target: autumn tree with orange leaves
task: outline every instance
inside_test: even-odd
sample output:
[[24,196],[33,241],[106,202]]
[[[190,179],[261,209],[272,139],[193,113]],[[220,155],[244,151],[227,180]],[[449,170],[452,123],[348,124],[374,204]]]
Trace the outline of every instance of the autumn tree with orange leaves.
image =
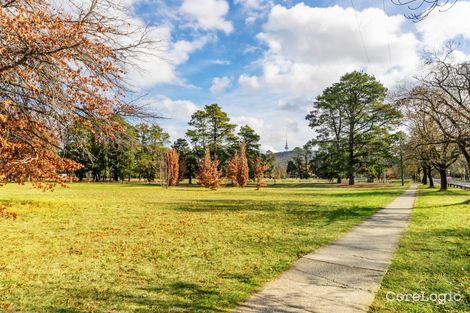
[[30,180],[38,187],[51,187],[53,182],[64,182],[68,179],[62,173],[76,171],[81,165],[73,161],[60,157],[58,153],[61,149],[61,135],[64,129],[76,123],[92,129],[97,136],[110,137],[119,127],[112,117],[116,115],[124,116],[141,114],[141,109],[124,101],[125,88],[124,79],[126,64],[151,43],[145,30],[133,29],[116,15],[108,16],[108,12],[117,12],[120,8],[109,0],[74,1],[64,0],[62,4],[73,1],[74,12],[54,8],[50,0],[1,0],[0,5],[0,182],[14,181],[20,183]]
[[242,142],[239,149],[229,162],[227,172],[227,178],[229,178],[234,186],[242,187],[246,186],[249,180],[249,170],[247,158],[246,153],[246,143]]
[[239,156],[238,151],[230,160],[227,167],[227,178],[231,180],[233,186],[238,187],[238,180],[237,180],[239,169]]
[[265,174],[267,170],[268,170],[270,166],[266,163],[262,161],[259,159],[258,158],[255,162],[255,175],[256,179],[257,189],[259,189],[262,187],[266,187],[267,185],[265,178]]
[[199,164],[199,170],[197,176],[197,183],[205,187],[209,188],[214,190],[220,187],[222,183],[222,179],[221,178],[222,174],[218,167],[220,162],[218,159],[212,160],[210,154],[209,148],[206,147],[204,155],[202,159]]
[[169,186],[174,186],[178,185],[179,181],[179,155],[176,149],[170,149],[166,152],[165,156],[167,175],[166,174],[167,180],[168,187]]

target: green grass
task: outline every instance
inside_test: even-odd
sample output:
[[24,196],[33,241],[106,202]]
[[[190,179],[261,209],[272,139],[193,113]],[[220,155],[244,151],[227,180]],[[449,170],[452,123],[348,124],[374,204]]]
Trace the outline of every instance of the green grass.
[[404,189],[397,185],[345,188],[327,184],[279,184],[262,190],[226,188],[216,191],[187,186],[165,190],[155,185],[100,184],[74,184],[68,189],[59,188],[54,192],[42,192],[26,186],[8,185],[0,189],[0,205],[18,214],[16,221],[0,219],[0,309],[9,312],[46,312],[51,313],[106,312],[222,312],[232,309],[263,284],[280,273],[299,257],[335,239],[397,196]]
[[[420,187],[417,202],[411,217],[408,228],[401,242],[392,264],[384,279],[380,290],[369,312],[414,312],[418,313],[439,312],[470,312],[470,192],[453,189],[445,192],[440,192],[435,189],[431,189]],[[387,301],[386,294],[390,291],[396,293],[420,293],[424,290],[428,296],[432,293],[459,293],[465,298],[460,302],[448,302],[441,304],[434,302],[416,302],[392,301]]]

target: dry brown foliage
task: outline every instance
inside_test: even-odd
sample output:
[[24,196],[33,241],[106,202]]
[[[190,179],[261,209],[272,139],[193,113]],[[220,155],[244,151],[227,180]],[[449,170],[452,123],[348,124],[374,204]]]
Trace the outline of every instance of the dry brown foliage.
[[219,171],[218,167],[220,162],[217,159],[212,161],[209,150],[207,147],[203,158],[199,164],[199,171],[197,175],[197,182],[203,186],[214,190],[220,187],[222,183],[221,177],[222,175],[221,171]]
[[236,154],[233,156],[228,165],[227,174],[227,178],[229,178],[234,186],[242,187],[246,186],[249,180],[249,170],[248,163],[246,155],[246,143],[241,143],[240,147]]
[[166,153],[165,157],[167,174],[167,178],[168,186],[174,186],[178,185],[179,181],[179,155],[176,149],[169,149]]
[[238,183],[237,179],[239,166],[239,155],[237,152],[231,159],[228,164],[227,173],[227,178],[231,180],[232,184],[232,185],[237,187],[239,186]]
[[[125,90],[123,79],[127,61],[146,41],[144,32],[141,37],[129,27],[124,28],[117,17],[110,17],[108,12],[120,10],[115,3],[108,0],[74,1],[75,14],[54,8],[52,0],[15,0],[13,1],[0,1],[0,182],[13,181],[21,183],[27,180],[33,181],[38,187],[47,188],[52,186],[51,182],[64,182],[70,179],[60,173],[76,171],[81,164],[59,157],[61,132],[75,122],[94,129],[97,135],[111,136],[119,126],[112,117],[116,115],[138,114],[139,109],[134,105],[123,102]],[[73,0],[63,0],[63,6]]]
[[265,172],[269,169],[269,165],[265,163],[264,163],[259,159],[258,158],[255,162],[255,174],[257,186],[257,190],[258,189],[262,187],[266,187],[267,185],[265,178]]
[[17,214],[16,213],[7,211],[8,210],[4,207],[0,207],[0,218],[15,220],[17,218]]

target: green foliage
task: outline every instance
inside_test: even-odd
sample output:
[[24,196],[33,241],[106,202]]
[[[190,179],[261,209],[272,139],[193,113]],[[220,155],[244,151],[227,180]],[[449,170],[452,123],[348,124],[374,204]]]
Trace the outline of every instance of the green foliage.
[[203,156],[205,146],[209,147],[212,157],[219,159],[223,164],[227,161],[230,154],[227,150],[227,145],[237,140],[237,139],[233,132],[236,125],[231,123],[227,113],[223,112],[218,103],[204,106],[204,109],[196,111],[191,117],[189,124],[190,128],[186,133],[198,154],[199,159]]
[[[255,161],[259,158],[261,154],[260,149],[260,136],[256,133],[254,129],[247,125],[240,127],[238,135],[240,142],[244,142],[246,151],[246,157],[248,161],[249,171],[249,177],[254,179],[255,175]],[[237,149],[239,148],[239,144],[237,142]]]
[[135,128],[137,133],[138,147],[136,153],[137,167],[136,169],[140,177],[144,178],[149,182],[155,180],[157,173],[163,165],[164,159],[165,145],[169,139],[169,135],[163,131],[161,127],[157,125],[139,124]]
[[387,163],[382,159],[388,158],[387,151],[391,143],[390,131],[400,121],[401,115],[393,106],[384,102],[386,91],[385,87],[372,76],[365,73],[355,71],[342,76],[339,82],[325,89],[323,93],[316,99],[313,110],[306,117],[310,125],[318,135],[310,142],[319,146],[318,159],[313,162],[312,167],[320,177],[341,179],[346,174],[350,184],[354,184],[354,177],[356,173],[367,172],[372,175],[377,175],[377,161],[381,164]]
[[119,120],[122,129],[117,131],[112,138],[104,137],[99,137],[93,134],[90,129],[81,125],[76,125],[72,128],[66,130],[63,138],[64,146],[63,156],[78,162],[85,166],[75,173],[80,180],[84,178],[87,172],[91,172],[94,181],[114,180],[115,181],[129,179],[136,176],[144,178],[150,181],[154,180],[158,171],[163,155],[165,149],[164,145],[168,142],[169,135],[163,131],[161,127],[157,125],[141,124],[134,126],[126,122],[122,118],[114,117]]
[[291,160],[287,163],[287,173],[289,177],[293,177],[303,179],[309,178],[311,175],[310,171],[309,164],[313,157],[313,153],[309,144],[308,144],[303,147],[295,147],[292,152],[292,156]]
[[189,178],[190,183],[192,183],[192,179],[194,175],[198,170],[197,153],[195,149],[192,149],[186,139],[182,138],[178,138],[174,143],[172,147],[178,151],[180,158],[180,170],[184,171],[180,174],[180,178]]

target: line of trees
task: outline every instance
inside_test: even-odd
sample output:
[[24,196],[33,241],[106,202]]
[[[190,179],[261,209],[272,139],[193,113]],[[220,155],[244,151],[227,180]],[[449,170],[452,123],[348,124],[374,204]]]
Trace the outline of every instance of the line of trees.
[[433,187],[433,171],[437,172],[441,180],[440,188],[444,191],[447,187],[447,176],[449,168],[460,159],[466,168],[465,172],[469,174],[470,164],[470,62],[459,62],[455,59],[453,46],[449,46],[445,53],[428,55],[425,61],[422,73],[418,78],[416,83],[400,93],[397,102],[401,105],[406,115],[410,130],[407,148],[410,161],[416,163],[416,170],[418,177],[422,173],[422,182]]
[[158,125],[143,124],[131,125],[119,116],[113,119],[118,121],[121,131],[116,132],[111,136],[100,136],[87,127],[77,124],[66,130],[63,143],[63,157],[76,161],[83,166],[75,172],[79,180],[83,180],[89,172],[93,181],[120,181],[129,180],[134,177],[150,182],[162,176],[166,167],[166,146],[169,142],[169,135]]
[[263,154],[260,150],[260,136],[248,125],[243,126],[235,133],[236,125],[231,123],[227,114],[216,104],[211,104],[194,113],[189,123],[187,138],[179,138],[169,147],[169,134],[156,124],[143,124],[132,125],[123,118],[116,115],[113,119],[121,128],[111,136],[99,136],[86,125],[76,124],[64,130],[62,156],[81,164],[81,168],[75,171],[77,178],[81,181],[88,176],[95,181],[123,181],[136,178],[150,182],[158,180],[169,186],[175,186],[182,180],[188,178],[191,185],[195,176],[198,183],[209,188],[216,189],[222,184],[223,176],[231,180],[234,186],[244,187],[250,179],[258,179],[258,186],[264,186],[264,175],[269,175],[275,156],[271,153]]

